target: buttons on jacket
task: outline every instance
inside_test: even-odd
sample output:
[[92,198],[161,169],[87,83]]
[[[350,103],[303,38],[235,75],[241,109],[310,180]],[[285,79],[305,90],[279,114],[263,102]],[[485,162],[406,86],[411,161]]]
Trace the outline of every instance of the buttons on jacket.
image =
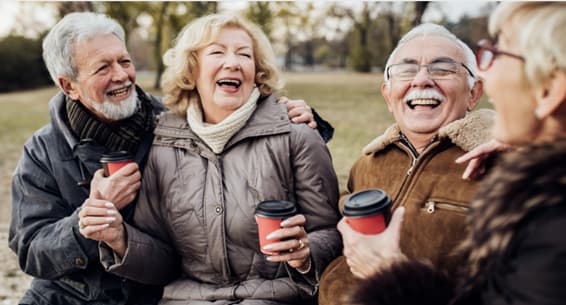
[[219,205],[217,205],[216,204],[215,209],[216,214],[220,215],[220,213],[221,215],[223,211],[223,207]]
[[80,257],[76,257],[73,262],[76,265],[81,267],[85,266],[86,263],[84,259]]

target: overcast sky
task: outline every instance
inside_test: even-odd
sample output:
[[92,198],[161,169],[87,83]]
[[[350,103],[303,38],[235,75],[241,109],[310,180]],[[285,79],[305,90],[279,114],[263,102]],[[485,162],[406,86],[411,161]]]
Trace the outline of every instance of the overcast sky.
[[[434,3],[434,7],[440,7],[444,15],[448,17],[450,21],[455,21],[464,13],[473,16],[478,13],[478,9],[486,2],[474,1],[443,1]],[[17,0],[0,0],[0,37],[8,34],[15,21],[15,16],[18,12],[20,4]],[[33,19],[39,21],[40,24],[43,24],[47,27],[51,26],[55,21],[48,10],[40,9],[33,12]],[[433,9],[427,9],[425,16],[425,21],[433,21],[440,18],[441,14]],[[245,5],[246,1],[231,1],[229,6],[235,9],[240,9],[246,6]],[[220,5],[226,8],[227,1],[226,1]],[[318,2],[325,2],[319,0]]]

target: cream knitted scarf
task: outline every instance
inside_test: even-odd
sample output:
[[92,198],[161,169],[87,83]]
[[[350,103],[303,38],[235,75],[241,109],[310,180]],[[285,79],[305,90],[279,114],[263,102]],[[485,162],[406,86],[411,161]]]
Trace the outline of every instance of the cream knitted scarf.
[[210,124],[203,121],[204,116],[200,102],[198,99],[191,100],[187,113],[187,120],[190,127],[212,150],[216,154],[221,153],[229,139],[244,126],[256,108],[258,99],[260,95],[258,88],[254,88],[247,102],[219,123],[215,124]]

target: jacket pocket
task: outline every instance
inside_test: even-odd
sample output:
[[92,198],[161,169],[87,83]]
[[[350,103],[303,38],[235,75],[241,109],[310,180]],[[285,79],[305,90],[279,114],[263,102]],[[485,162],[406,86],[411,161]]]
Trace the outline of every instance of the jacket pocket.
[[429,214],[434,214],[440,211],[452,212],[464,215],[468,213],[469,209],[469,205],[464,203],[456,202],[452,202],[445,200],[437,200],[431,199],[426,202],[422,208]]

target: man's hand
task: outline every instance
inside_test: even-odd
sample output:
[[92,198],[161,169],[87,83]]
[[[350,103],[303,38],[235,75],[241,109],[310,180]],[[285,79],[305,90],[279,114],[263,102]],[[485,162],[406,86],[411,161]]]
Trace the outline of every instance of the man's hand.
[[121,168],[109,177],[104,177],[102,169],[96,171],[92,180],[90,188],[90,197],[102,199],[112,202],[116,207],[119,210],[130,204],[134,200],[141,185],[141,174],[136,163],[133,162]]
[[302,123],[306,123],[310,128],[314,129],[318,126],[316,122],[310,106],[308,106],[304,100],[289,100],[287,97],[283,96],[278,99],[278,102],[285,104],[287,107],[288,112],[288,116],[292,122],[297,124]]
[[463,179],[470,180],[474,180],[480,178],[486,171],[486,160],[491,156],[499,152],[507,151],[513,149],[511,145],[502,143],[494,139],[487,142],[477,146],[477,147],[456,159],[455,162],[459,164],[469,162],[462,176]]
[[349,267],[354,276],[364,279],[372,275],[383,267],[385,267],[397,260],[405,257],[401,251],[399,246],[400,234],[400,230],[403,219],[404,211],[404,207],[398,207],[395,211],[388,226],[384,232],[376,235],[367,235],[356,232],[350,227],[344,218],[339,222],[337,227],[343,237],[344,249],[344,256]]

